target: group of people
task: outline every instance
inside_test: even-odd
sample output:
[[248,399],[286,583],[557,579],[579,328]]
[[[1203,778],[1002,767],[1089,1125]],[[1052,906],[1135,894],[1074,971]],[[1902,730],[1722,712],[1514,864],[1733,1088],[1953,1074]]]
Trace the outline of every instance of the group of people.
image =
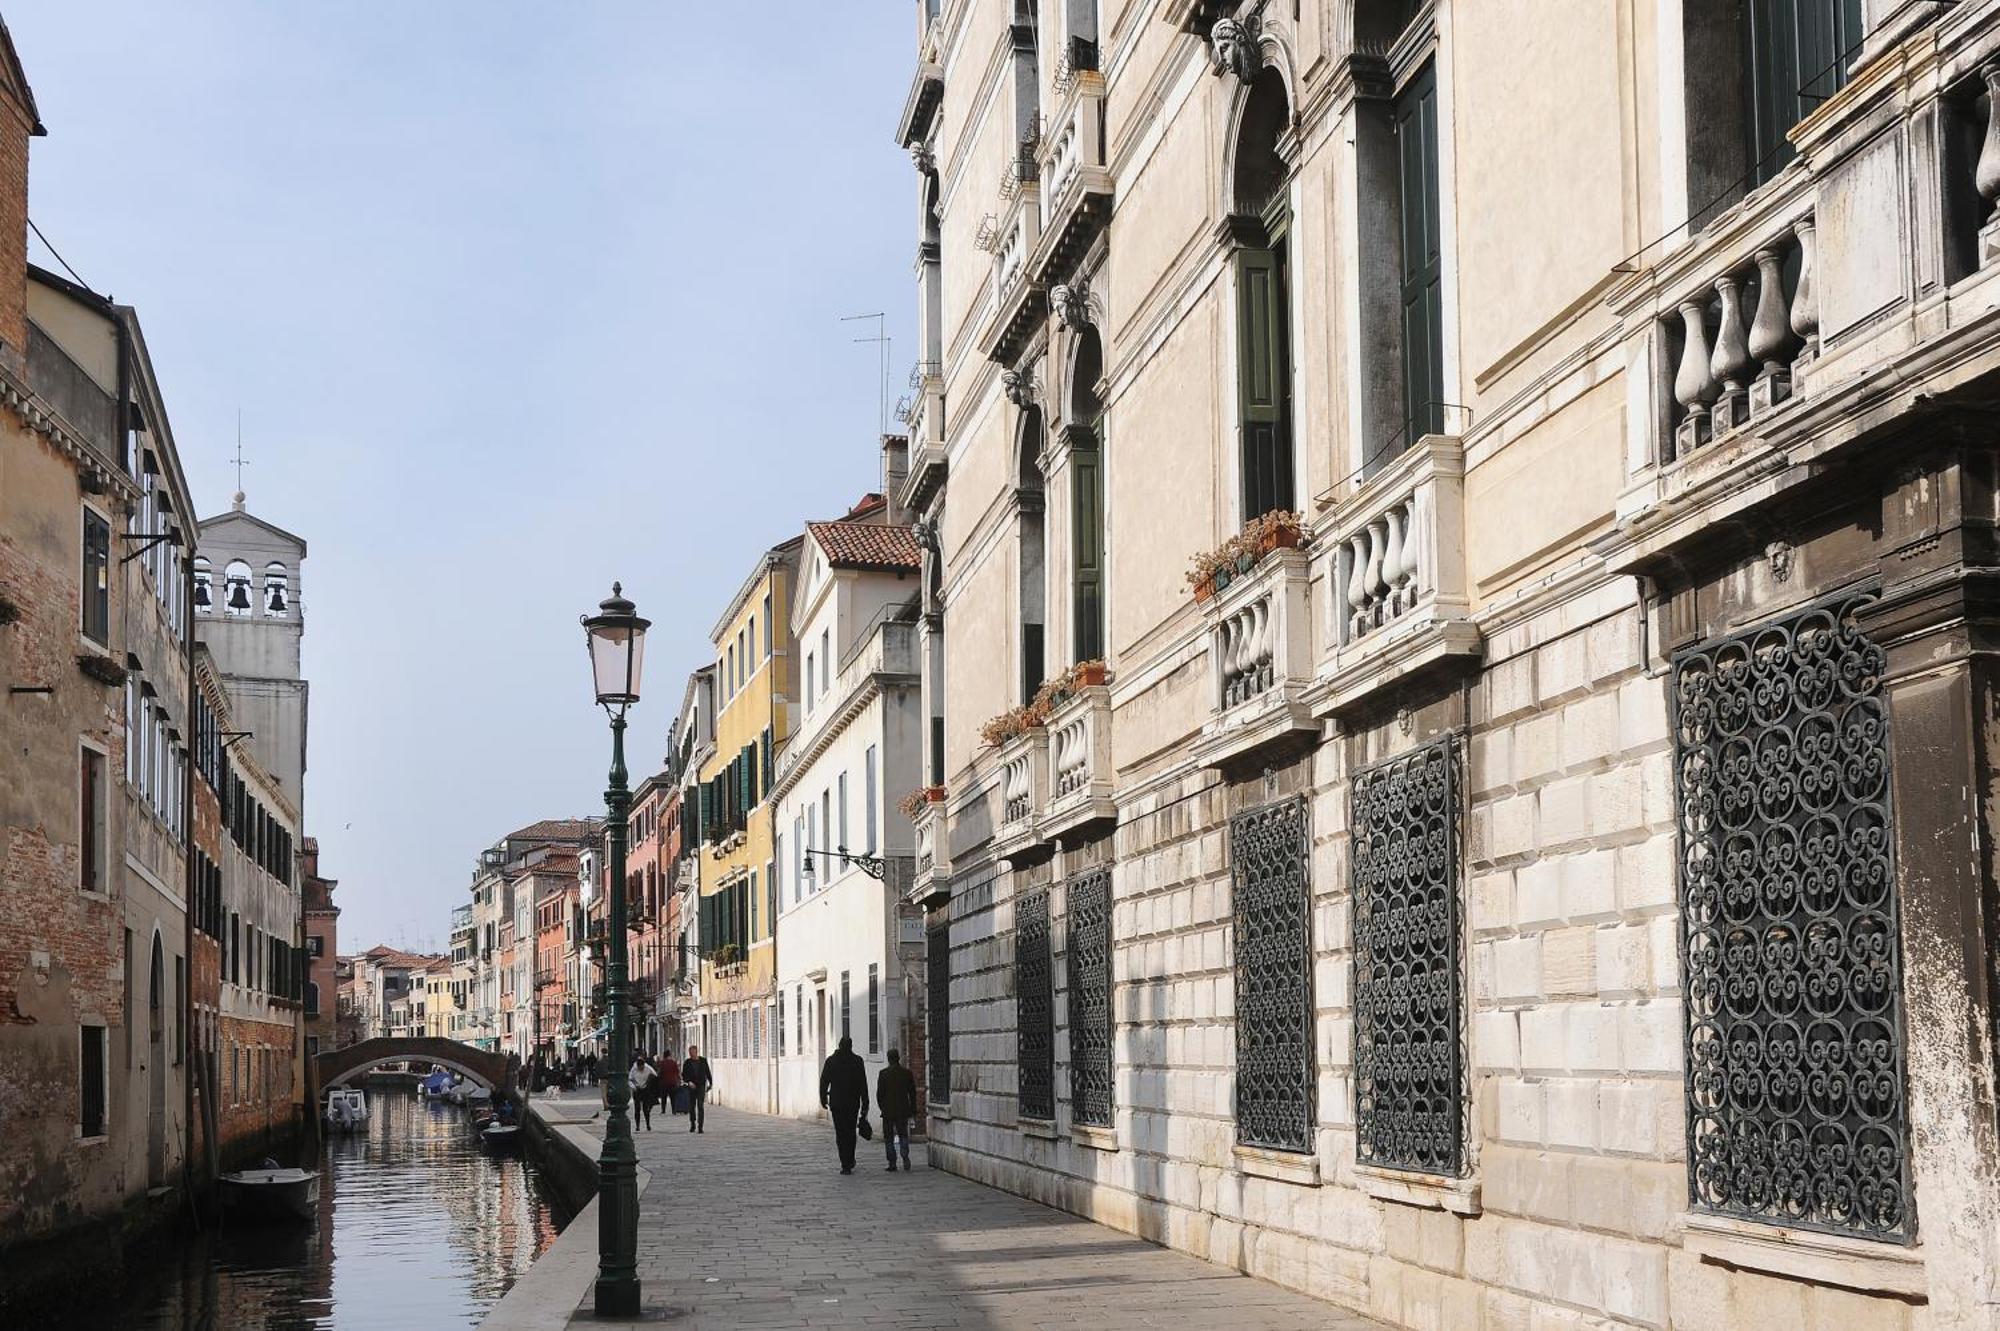
[[688,1114],[690,1132],[705,1132],[705,1100],[714,1081],[708,1063],[695,1046],[690,1046],[685,1063],[675,1061],[670,1048],[664,1050],[656,1057],[650,1057],[643,1051],[635,1051],[628,1073],[632,1096],[635,1125],[651,1131],[653,1110],[663,1103],[668,1104],[673,1114]]
[[[834,1053],[827,1058],[820,1077],[819,1100],[833,1120],[841,1174],[850,1176],[854,1172],[857,1136],[872,1135],[867,1123],[870,1100],[865,1060],[853,1052],[851,1037],[842,1036]],[[896,1171],[899,1161],[906,1173],[910,1168],[909,1131],[916,1104],[916,1089],[913,1074],[901,1063],[899,1051],[892,1048],[887,1052],[887,1065],[877,1075],[874,1100],[882,1120],[882,1141],[890,1173]]]

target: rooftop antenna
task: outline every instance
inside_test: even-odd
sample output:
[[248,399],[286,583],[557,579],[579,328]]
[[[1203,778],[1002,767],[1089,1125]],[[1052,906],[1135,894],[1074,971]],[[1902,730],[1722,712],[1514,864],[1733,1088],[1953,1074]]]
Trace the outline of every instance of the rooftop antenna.
[[875,335],[851,339],[857,343],[873,343],[880,345],[879,384],[879,407],[878,434],[886,436],[888,431],[891,351],[892,341],[885,333],[885,313],[877,312],[844,317],[841,322],[851,322],[873,319],[877,325]]

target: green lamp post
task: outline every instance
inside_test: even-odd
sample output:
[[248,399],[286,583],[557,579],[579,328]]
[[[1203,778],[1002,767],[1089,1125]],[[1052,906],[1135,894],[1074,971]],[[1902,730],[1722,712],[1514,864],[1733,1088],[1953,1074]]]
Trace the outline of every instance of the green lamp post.
[[609,873],[608,959],[605,991],[610,1044],[606,1131],[599,1162],[599,1272],[595,1285],[594,1310],[599,1317],[636,1317],[640,1310],[640,1284],[636,1269],[636,1155],[629,1113],[630,1026],[627,1011],[627,953],[625,884],[629,793],[623,747],[626,710],[639,699],[644,637],[650,621],[636,616],[634,603],[623,597],[621,584],[614,583],[612,596],[601,602],[598,614],[583,618],[594,676],[596,699],[610,717],[613,756],[606,793]]

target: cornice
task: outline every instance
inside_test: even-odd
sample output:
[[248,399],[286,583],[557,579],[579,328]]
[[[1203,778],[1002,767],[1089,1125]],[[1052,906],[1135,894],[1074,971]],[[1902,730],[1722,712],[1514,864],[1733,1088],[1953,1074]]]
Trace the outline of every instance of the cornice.
[[0,402],[15,413],[26,428],[46,438],[76,465],[80,472],[97,482],[102,490],[114,493],[128,503],[138,502],[139,488],[121,469],[111,464],[86,442],[80,432],[21,380],[11,368],[0,364]]

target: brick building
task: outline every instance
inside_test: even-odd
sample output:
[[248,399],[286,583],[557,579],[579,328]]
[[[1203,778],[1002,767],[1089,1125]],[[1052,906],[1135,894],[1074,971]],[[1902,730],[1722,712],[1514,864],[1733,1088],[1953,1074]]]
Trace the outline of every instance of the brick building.
[[304,999],[305,1047],[308,1059],[322,1050],[337,1048],[337,954],[339,906],[332,899],[338,881],[319,875],[319,848],[316,838],[308,836],[302,841],[300,878],[304,899],[305,941],[307,956],[307,972]]

